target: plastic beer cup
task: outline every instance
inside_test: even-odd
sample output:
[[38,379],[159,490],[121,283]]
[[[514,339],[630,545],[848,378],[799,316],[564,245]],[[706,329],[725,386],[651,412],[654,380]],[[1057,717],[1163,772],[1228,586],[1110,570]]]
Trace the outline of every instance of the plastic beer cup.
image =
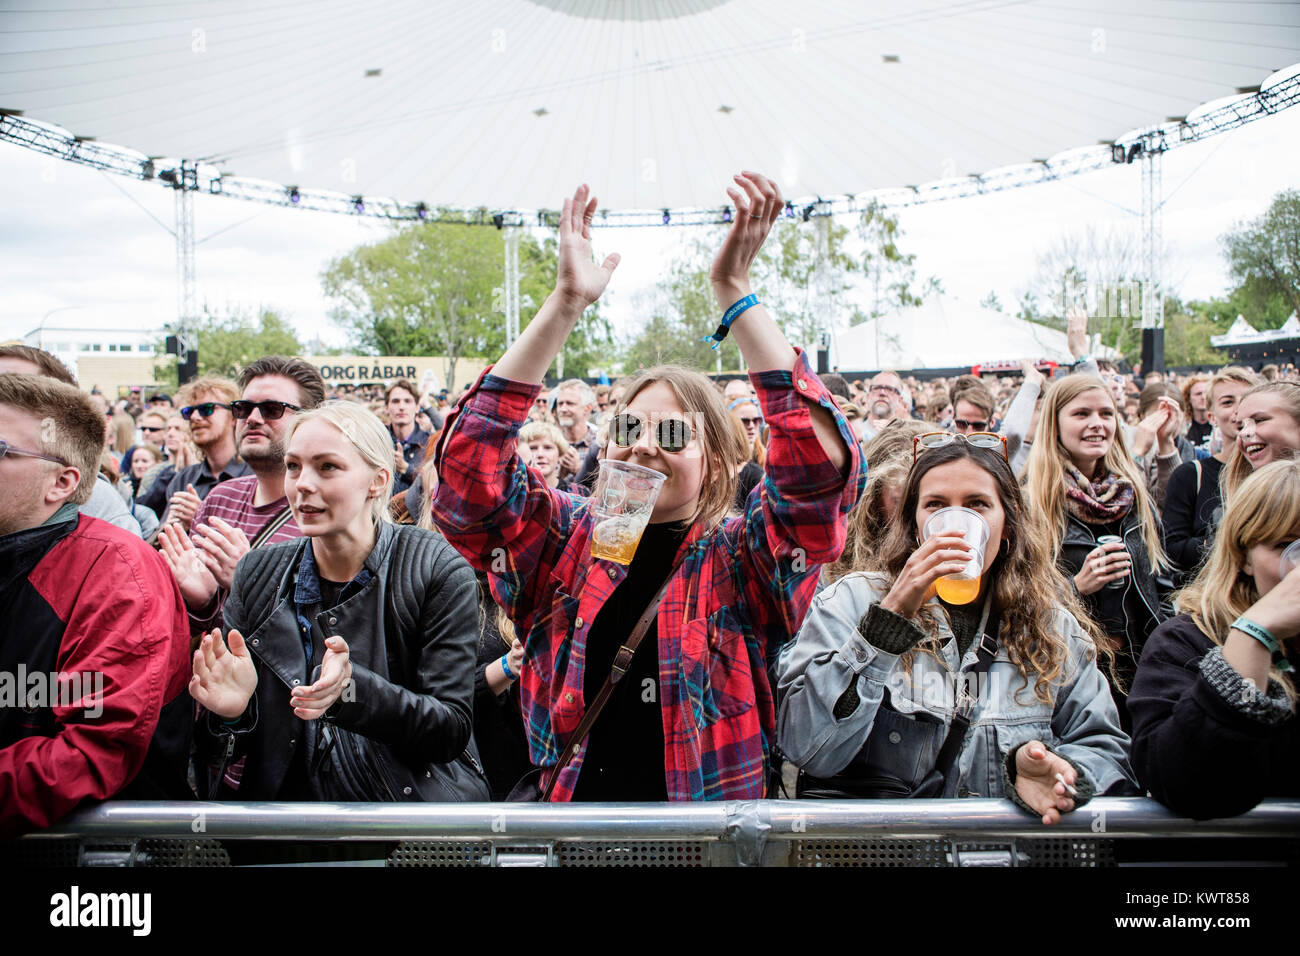
[[631,564],[641,536],[650,519],[656,500],[665,480],[664,474],[645,467],[608,459],[600,459],[599,473],[589,506],[595,519],[591,538],[591,553],[593,558],[613,561],[623,565]]
[[936,534],[958,531],[964,532],[964,542],[972,548],[972,555],[965,568],[957,574],[943,577],[936,582],[937,595],[947,603],[957,605],[970,603],[978,596],[986,547],[990,534],[990,529],[983,517],[973,510],[961,507],[947,507],[937,511],[923,524],[921,536],[923,542]]
[[1300,539],[1291,543],[1282,553],[1279,560],[1279,576],[1284,578],[1295,568],[1300,565]]

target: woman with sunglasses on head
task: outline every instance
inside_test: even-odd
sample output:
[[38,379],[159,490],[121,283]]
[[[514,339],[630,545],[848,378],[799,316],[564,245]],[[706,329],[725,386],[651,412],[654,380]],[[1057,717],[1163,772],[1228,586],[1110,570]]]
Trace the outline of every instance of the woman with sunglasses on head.
[[[1106,679],[1097,667],[1095,645],[1071,591],[1049,560],[1043,535],[1007,463],[1005,439],[998,435],[933,432],[915,438],[915,452],[895,521],[878,550],[818,594],[795,642],[783,649],[777,668],[779,702],[778,743],[783,753],[801,768],[800,797],[852,798],[1006,796],[1050,825],[1094,795],[1133,792],[1124,736]],[[974,586],[950,591],[946,579],[974,576]]]
[[1178,598],[1181,614],[1163,623],[1147,642],[1129,700],[1134,724],[1132,758],[1140,782],[1160,801],[1176,813],[1202,819],[1245,813],[1266,797],[1300,797],[1300,726],[1295,717],[1294,671],[1300,660],[1300,559],[1283,564],[1284,549],[1300,540],[1300,464],[1293,460],[1265,464],[1241,483],[1228,506],[1204,568]]
[[1025,470],[1025,497],[1047,530],[1050,557],[1069,576],[1087,612],[1103,632],[1114,659],[1112,686],[1125,730],[1130,726],[1124,699],[1147,637],[1168,615],[1164,600],[1169,584],[1157,578],[1168,568],[1162,545],[1162,529],[1141,471],[1127,449],[1114,399],[1101,379],[1085,374],[1073,374],[1053,382],[1044,399],[1035,440]]
[[[765,796],[775,714],[767,669],[781,644],[794,633],[815,589],[818,566],[838,555],[844,539],[844,517],[859,492],[862,477],[854,436],[803,356],[794,351],[749,288],[749,268],[785,205],[775,184],[759,174],[743,173],[728,191],[737,211],[710,273],[723,318],[715,340],[730,332],[742,351],[771,433],[766,474],[739,517],[723,520],[733,500],[740,443],[719,391],[703,374],[677,367],[652,368],[635,375],[614,411],[604,456],[661,473],[665,479],[630,566],[591,557],[592,502],[547,488],[535,470],[519,467],[515,439],[547,369],[582,313],[603,291],[619,260],[612,254],[599,266],[592,261],[590,226],[597,207],[585,184],[563,205],[556,290],[505,356],[480,379],[448,423],[438,449],[441,484],[434,501],[433,520],[470,563],[488,573],[494,598],[508,612],[524,642],[521,695],[533,763],[543,769],[544,798],[559,800],[757,799]],[[616,656],[627,675],[602,696],[607,705],[580,728],[609,683]],[[619,649],[636,635],[644,636],[636,648]]]
[[333,401],[296,415],[287,431],[284,488],[303,538],[251,550],[239,561],[224,608],[225,640],[219,629],[204,635],[194,656],[190,693],[207,711],[198,722],[201,779],[210,798],[370,802],[487,800],[488,790],[472,748],[471,722],[478,620],[477,585],[471,569],[441,537],[418,527],[392,525],[386,508],[394,469],[391,437],[377,417],[351,401]]
[[1229,503],[1234,492],[1254,470],[1274,461],[1293,459],[1300,453],[1300,382],[1278,381],[1259,385],[1242,394],[1233,415],[1238,429],[1233,453],[1224,468],[1219,481],[1225,506]]

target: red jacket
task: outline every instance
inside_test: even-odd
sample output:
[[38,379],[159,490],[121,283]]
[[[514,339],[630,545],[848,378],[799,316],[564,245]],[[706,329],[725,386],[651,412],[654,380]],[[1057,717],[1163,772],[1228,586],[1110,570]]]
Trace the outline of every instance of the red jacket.
[[[81,517],[0,537],[0,738],[0,838],[53,824],[84,801],[111,798],[133,780],[144,763],[163,705],[185,690],[191,672],[188,621],[180,591],[162,558],[139,538],[93,517]],[[25,674],[24,687],[16,688],[17,675]],[[46,677],[61,674],[57,684]]]

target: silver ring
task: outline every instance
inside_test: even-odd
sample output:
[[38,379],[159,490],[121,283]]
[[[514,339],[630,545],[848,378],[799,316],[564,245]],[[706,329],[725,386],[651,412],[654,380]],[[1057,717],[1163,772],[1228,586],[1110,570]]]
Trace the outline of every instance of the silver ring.
[[750,219],[760,220],[764,218],[762,215],[755,214],[751,214]]

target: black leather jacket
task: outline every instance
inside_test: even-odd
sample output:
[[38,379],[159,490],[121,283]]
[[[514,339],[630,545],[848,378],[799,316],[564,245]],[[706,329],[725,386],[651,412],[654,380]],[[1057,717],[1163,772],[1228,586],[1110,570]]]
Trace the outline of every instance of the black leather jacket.
[[[1116,666],[1126,687],[1129,687],[1146,639],[1172,612],[1165,599],[1171,585],[1168,579],[1156,575],[1141,532],[1141,526],[1135,506],[1122,520],[1120,532],[1132,561],[1131,572],[1123,589],[1102,589],[1090,595],[1081,595],[1081,600],[1089,612],[1099,623],[1108,618],[1120,618],[1126,621],[1125,635],[1128,646]],[[1082,567],[1088,555],[1098,547],[1097,536],[1106,532],[1068,515],[1066,529],[1057,563],[1063,572],[1072,578]]]
[[478,619],[478,591],[474,572],[438,533],[381,521],[375,547],[364,563],[370,581],[339,605],[315,615],[313,630],[318,648],[325,637],[338,635],[348,643],[354,686],[321,720],[304,721],[295,716],[288,702],[292,687],[312,682],[293,595],[299,565],[310,538],[250,551],[238,564],[224,612],[226,627],[240,630],[256,663],[259,684],[245,716],[231,727],[209,713],[202,720],[200,768],[209,768],[208,793],[218,796],[221,769],[244,757],[238,791],[220,794],[244,800],[284,799],[281,789],[295,760],[305,767],[312,797],[328,801],[436,801],[489,800],[489,791],[474,750],[471,730]]

